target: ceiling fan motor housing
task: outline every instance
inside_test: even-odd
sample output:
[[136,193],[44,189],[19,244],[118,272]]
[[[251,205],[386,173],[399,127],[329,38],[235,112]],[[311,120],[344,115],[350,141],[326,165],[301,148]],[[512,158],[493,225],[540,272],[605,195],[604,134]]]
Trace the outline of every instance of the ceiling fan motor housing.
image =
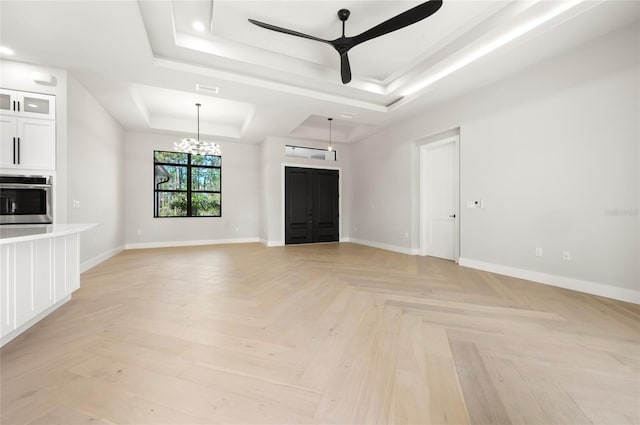
[[338,12],[338,16],[340,20],[344,22],[345,21],[349,18],[350,15],[350,11],[347,9],[340,9]]

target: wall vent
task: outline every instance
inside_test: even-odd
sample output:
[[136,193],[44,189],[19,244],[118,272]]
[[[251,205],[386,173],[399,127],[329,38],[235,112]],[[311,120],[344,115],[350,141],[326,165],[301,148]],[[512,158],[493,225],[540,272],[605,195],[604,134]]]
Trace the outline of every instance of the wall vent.
[[218,94],[219,92],[219,87],[203,85],[204,84],[196,84],[196,90],[200,92],[208,93],[213,94]]

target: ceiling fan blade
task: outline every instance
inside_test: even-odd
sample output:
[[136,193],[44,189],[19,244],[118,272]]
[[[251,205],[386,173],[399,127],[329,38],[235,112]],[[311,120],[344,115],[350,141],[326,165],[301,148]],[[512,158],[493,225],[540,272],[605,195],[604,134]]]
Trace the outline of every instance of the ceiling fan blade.
[[349,49],[361,43],[397,30],[418,22],[430,16],[439,10],[442,5],[442,0],[430,0],[404,12],[350,39]]
[[350,82],[352,78],[351,70],[348,56],[346,52],[344,52],[344,53],[340,55],[341,63],[341,76],[343,84],[346,84]]
[[252,19],[248,19],[251,23],[260,27],[274,31],[299,37],[313,40],[321,42],[330,44],[330,41],[319,38],[306,34],[284,28],[262,22]]

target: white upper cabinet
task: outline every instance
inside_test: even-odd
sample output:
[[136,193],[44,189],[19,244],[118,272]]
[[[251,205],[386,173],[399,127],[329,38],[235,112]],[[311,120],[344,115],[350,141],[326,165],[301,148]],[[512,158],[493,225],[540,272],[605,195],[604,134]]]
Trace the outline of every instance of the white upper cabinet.
[[0,116],[0,168],[13,169],[44,170],[56,170],[56,130],[55,121],[27,118],[19,118],[8,116]]
[[16,140],[17,134],[17,117],[0,115],[0,168],[16,168],[16,164],[17,144]]
[[55,96],[32,93],[12,90],[0,89],[0,169],[45,170],[56,170],[56,132],[55,109]]
[[4,115],[10,115],[22,117],[27,117],[44,119],[55,120],[55,96],[4,89],[0,89],[0,113]]
[[17,150],[17,164],[20,168],[24,168],[38,170],[55,170],[56,160],[56,133],[55,122],[45,120],[26,118],[18,120],[17,132],[18,136]]

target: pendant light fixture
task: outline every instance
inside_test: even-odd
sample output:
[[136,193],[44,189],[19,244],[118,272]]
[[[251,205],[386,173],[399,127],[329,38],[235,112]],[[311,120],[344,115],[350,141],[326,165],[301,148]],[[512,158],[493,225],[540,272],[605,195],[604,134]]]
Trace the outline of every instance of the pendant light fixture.
[[199,137],[199,120],[201,103],[196,103],[197,111],[197,139],[189,138],[183,139],[174,143],[175,148],[177,151],[196,155],[212,155],[221,156],[221,151],[220,147],[217,143],[206,141],[201,141]]
[[333,118],[328,118],[329,124],[329,140],[328,151],[333,151],[332,140],[332,122]]

